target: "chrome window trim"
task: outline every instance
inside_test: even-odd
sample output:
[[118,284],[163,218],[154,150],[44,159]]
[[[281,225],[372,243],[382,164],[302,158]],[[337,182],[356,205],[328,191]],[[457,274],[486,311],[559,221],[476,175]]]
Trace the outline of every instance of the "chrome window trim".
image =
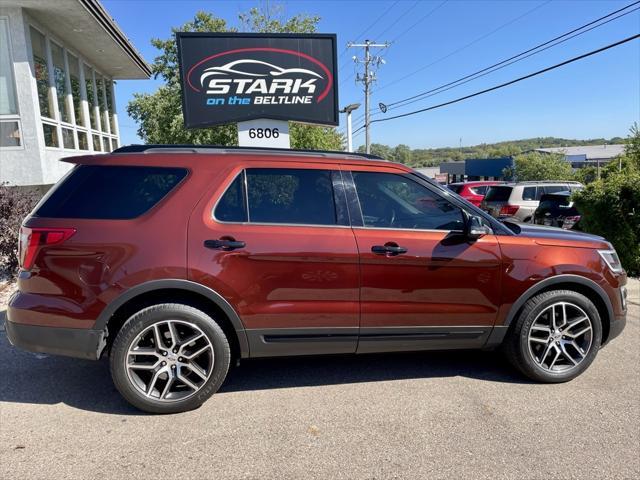
[[420,229],[404,228],[382,227],[374,227],[359,226],[355,227],[351,227],[354,229],[363,230],[375,230],[396,231],[419,232],[446,233],[458,233],[462,234],[465,232],[462,230],[449,230],[427,229]]

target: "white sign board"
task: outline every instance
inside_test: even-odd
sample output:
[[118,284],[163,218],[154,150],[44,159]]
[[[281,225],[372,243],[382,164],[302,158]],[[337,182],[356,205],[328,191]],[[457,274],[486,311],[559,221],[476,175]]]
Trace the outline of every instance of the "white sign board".
[[289,125],[287,121],[264,119],[257,119],[238,123],[238,144],[242,147],[258,147],[279,148],[290,149],[289,130]]

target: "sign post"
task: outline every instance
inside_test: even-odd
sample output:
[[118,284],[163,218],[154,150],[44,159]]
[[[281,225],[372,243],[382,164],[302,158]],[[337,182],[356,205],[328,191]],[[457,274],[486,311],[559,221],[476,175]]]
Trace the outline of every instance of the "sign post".
[[186,128],[201,128],[238,122],[238,138],[240,146],[290,148],[288,121],[334,126],[338,124],[338,108],[336,55],[336,36],[332,34],[262,34],[178,32],[177,39],[182,89],[183,116]]

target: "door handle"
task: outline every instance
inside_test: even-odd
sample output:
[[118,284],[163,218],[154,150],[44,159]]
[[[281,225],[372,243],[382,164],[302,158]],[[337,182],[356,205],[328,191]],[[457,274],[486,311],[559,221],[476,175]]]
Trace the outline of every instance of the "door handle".
[[210,240],[205,240],[204,245],[206,248],[223,250],[228,251],[246,247],[246,243],[243,241],[238,241],[230,239],[214,239]]
[[399,246],[395,244],[386,244],[382,246],[378,245],[372,246],[371,250],[373,254],[381,255],[394,256],[402,254],[407,253],[408,249],[404,247]]

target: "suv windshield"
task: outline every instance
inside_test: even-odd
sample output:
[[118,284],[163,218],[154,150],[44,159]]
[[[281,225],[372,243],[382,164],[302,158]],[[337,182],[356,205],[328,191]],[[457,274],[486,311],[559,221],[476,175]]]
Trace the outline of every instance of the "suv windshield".
[[485,201],[508,201],[513,187],[509,186],[490,186],[487,191],[487,193],[485,197]]

